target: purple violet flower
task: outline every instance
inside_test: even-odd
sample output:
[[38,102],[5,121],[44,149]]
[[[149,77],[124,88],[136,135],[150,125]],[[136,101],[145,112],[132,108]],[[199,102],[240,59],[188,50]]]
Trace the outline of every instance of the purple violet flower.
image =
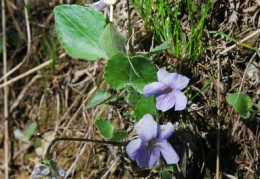
[[56,162],[52,160],[48,160],[48,159],[43,160],[36,158],[34,161],[36,166],[31,174],[31,178],[37,179],[39,178],[54,179],[58,179],[57,175],[58,176],[62,176],[60,177],[64,178],[66,177],[66,172],[58,167]]
[[126,150],[127,154],[128,154],[130,159],[135,160],[140,167],[146,167],[150,168],[154,167],[159,159],[161,152],[167,164],[175,164],[179,161],[179,157],[171,145],[167,140],[172,134],[174,130],[174,126],[169,122],[165,125],[160,125],[155,122],[153,118],[150,114],[146,114],[139,121],[135,126],[135,130],[136,129],[141,139],[136,139],[132,141],[127,145]]
[[178,110],[182,110],[186,107],[187,103],[187,98],[181,90],[185,88],[189,82],[189,78],[186,77],[176,73],[168,73],[165,69],[161,68],[157,73],[157,77],[159,82],[154,82],[145,86],[143,90],[144,94],[145,97],[149,97],[156,94],[156,107],[158,110],[162,110],[164,112],[168,110],[174,106],[175,104],[175,111]]
[[104,1],[105,0],[102,0],[98,1],[90,5],[92,7],[96,10],[102,10],[106,8],[107,6]]

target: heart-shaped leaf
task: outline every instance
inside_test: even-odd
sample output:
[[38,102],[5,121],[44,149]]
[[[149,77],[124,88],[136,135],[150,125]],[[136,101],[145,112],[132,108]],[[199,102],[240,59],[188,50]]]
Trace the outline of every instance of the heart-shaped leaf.
[[156,108],[155,97],[154,95],[148,98],[146,98],[143,94],[139,102],[137,103],[136,108],[134,112],[134,116],[135,116],[137,122],[146,114],[148,114],[155,115],[157,112]]
[[[235,101],[238,95],[238,93],[234,93],[234,94],[229,95],[227,99],[226,99],[228,103],[232,105],[236,110],[243,118],[247,118],[249,117],[248,113],[250,108],[251,108],[252,103],[250,97],[245,94],[243,94],[241,93],[238,98],[236,104],[235,103]],[[235,104],[235,106],[233,105]]]
[[[154,66],[147,58],[139,56],[135,57],[129,58],[123,53],[122,52],[118,52],[109,59],[105,68],[105,73],[104,75],[107,81],[111,88],[118,90],[123,88],[124,86],[128,84],[132,84],[138,92],[142,94],[143,93],[143,89],[146,84],[151,83],[155,81],[157,81],[156,70]],[[131,61],[131,65],[130,63],[129,61]]]

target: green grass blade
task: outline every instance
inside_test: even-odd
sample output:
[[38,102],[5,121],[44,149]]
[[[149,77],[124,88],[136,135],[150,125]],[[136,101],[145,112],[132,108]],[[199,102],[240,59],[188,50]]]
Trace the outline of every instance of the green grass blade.
[[202,87],[200,91],[196,93],[193,97],[188,100],[189,103],[191,101],[200,94],[208,85],[213,79],[216,75],[218,72],[218,70],[217,70],[206,84]]
[[230,40],[235,42],[242,46],[256,51],[257,52],[259,52],[259,50],[251,46],[238,41],[233,38],[222,32],[216,31],[209,31],[210,34],[217,34],[215,33],[222,35],[227,38],[230,39]]

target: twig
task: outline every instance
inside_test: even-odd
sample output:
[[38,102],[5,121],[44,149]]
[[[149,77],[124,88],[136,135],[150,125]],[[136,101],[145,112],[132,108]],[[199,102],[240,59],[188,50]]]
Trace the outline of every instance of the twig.
[[219,179],[219,173],[220,157],[220,124],[219,120],[220,116],[220,58],[218,55],[217,59],[218,63],[218,77],[217,94],[217,103],[218,107],[217,116],[217,128],[218,126],[217,135],[217,151],[216,168],[216,179]]
[[115,165],[118,161],[119,160],[117,157],[116,159],[110,167],[106,172],[101,178],[102,179],[106,178],[106,177]]
[[[51,63],[52,63],[53,60],[52,59],[48,61],[47,61],[44,63],[30,70],[29,70],[26,72],[6,82],[0,85],[0,89],[13,83],[33,73],[47,66]],[[64,53],[60,55],[59,58],[62,58],[66,56],[66,53]]]
[[25,86],[16,99],[12,104],[9,111],[11,114],[15,108],[19,105],[21,100],[23,99],[24,95],[28,90],[34,82],[40,78],[41,78],[41,75],[38,75],[34,76],[26,86]]
[[31,74],[41,69],[42,68],[43,68],[49,65],[53,60],[52,59],[48,61],[47,61],[44,63],[24,73],[8,81],[7,81],[4,83],[0,85],[0,89],[4,87],[6,87],[11,84]]
[[[4,162],[5,169],[5,179],[8,179],[9,177],[9,140],[8,115],[8,88],[9,87],[5,86],[4,91],[4,116],[5,120],[4,124],[5,128],[5,140],[4,145],[5,163]],[[6,28],[5,5],[5,1],[3,0],[1,1],[2,7],[2,22],[3,40],[3,74],[6,74],[7,72],[7,58],[6,39]],[[6,82],[8,78],[4,78],[4,82]]]

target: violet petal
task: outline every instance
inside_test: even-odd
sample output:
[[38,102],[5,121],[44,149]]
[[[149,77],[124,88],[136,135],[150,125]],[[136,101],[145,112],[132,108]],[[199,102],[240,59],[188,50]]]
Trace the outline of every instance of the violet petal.
[[168,86],[174,90],[179,91],[185,88],[188,84],[190,79],[186,77],[176,73],[172,73],[171,79],[171,83],[169,85],[171,86]]
[[59,175],[60,176],[64,179],[66,177],[67,173],[63,170],[61,169],[57,166],[56,165],[56,170]]
[[150,158],[149,151],[148,153],[149,148],[145,145],[141,148],[140,149],[137,156],[136,161],[138,165],[138,166],[143,167],[148,167],[148,163]]
[[136,131],[137,129],[138,134],[142,140],[148,141],[149,140],[155,139],[157,137],[157,133],[159,126],[154,120],[152,116],[150,114],[146,114],[141,118],[135,126]]
[[169,142],[165,140],[161,140],[159,144],[160,144],[160,151],[162,154],[167,164],[175,164],[179,161],[179,157]]
[[176,99],[175,98],[173,90],[172,92],[167,92],[160,94],[156,96],[156,107],[158,110],[162,110],[164,112],[172,108],[175,104]]
[[187,104],[187,97],[180,91],[176,91],[174,92],[176,101],[175,104],[175,111],[180,110],[186,109],[185,108]]
[[168,88],[161,83],[159,82],[154,82],[152,83],[151,83],[147,85],[143,88],[143,91],[144,95],[146,98],[152,96],[152,95],[160,93],[166,89],[164,88]]
[[151,168],[155,166],[159,159],[160,155],[160,148],[158,147],[154,147],[156,148],[152,148],[150,155],[149,164],[148,162],[148,167]]
[[166,76],[165,74],[163,78],[160,78],[160,81],[158,81],[162,83],[169,88],[170,88],[174,89],[171,87],[175,85],[173,85],[175,82],[175,75],[177,74],[173,73],[169,73],[167,72]]
[[48,175],[50,172],[50,171],[49,167],[48,167],[44,165],[36,165],[32,173],[31,172],[31,177],[34,178],[41,178]]
[[126,150],[127,153],[130,159],[135,160],[136,160],[137,154],[138,156],[139,151],[142,146],[142,144],[141,146],[142,142],[141,139],[136,139],[132,141],[127,145]]
[[106,8],[107,6],[104,2],[104,0],[99,0],[101,1],[98,1],[90,5],[92,7],[96,10],[102,10]]
[[174,128],[173,124],[169,122],[165,125],[161,125],[160,128],[161,129],[159,134],[158,137],[160,139],[165,140],[169,139],[172,134],[173,134]]
[[159,69],[157,73],[157,77],[159,82],[163,82],[165,79],[165,77],[166,79],[169,73],[163,68],[162,68],[160,69]]
[[158,147],[152,148],[154,147],[150,146],[144,145],[139,151],[139,153],[137,157],[137,164],[141,167],[146,167],[150,168],[154,167],[157,162],[158,162],[160,155],[160,148]]

